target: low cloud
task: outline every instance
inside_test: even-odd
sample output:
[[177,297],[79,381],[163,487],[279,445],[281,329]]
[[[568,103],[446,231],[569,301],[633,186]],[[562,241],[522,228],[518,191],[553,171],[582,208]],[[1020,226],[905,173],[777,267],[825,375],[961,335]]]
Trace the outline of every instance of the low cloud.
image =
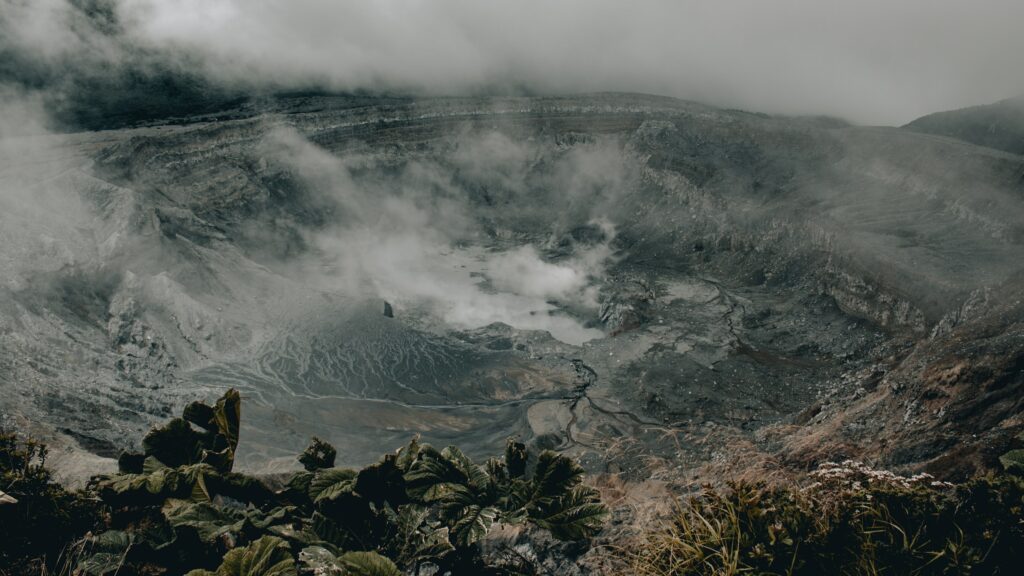
[[[0,54],[20,53],[16,66],[51,65],[52,82],[68,84],[64,74],[109,78],[100,72],[130,64],[133,82],[156,69],[202,75],[216,84],[249,89],[304,88],[395,90],[435,95],[497,92],[566,93],[604,90],[649,92],[703,101],[714,105],[788,114],[831,114],[870,124],[899,124],[933,111],[984,103],[1024,93],[1024,78],[1016,73],[1024,44],[1018,23],[1024,20],[1024,3],[1013,0],[966,2],[955,0],[862,0],[857,2],[650,0],[629,3],[606,0],[526,0],[487,2],[472,0],[382,0],[371,2],[348,0],[0,0]],[[0,69],[30,83],[39,78],[8,64]]]
[[66,137],[48,132],[50,120],[39,98],[8,86],[0,86],[0,287],[20,289],[26,277],[33,272],[54,270],[89,259],[91,243],[82,241],[93,221],[78,192],[74,179],[77,167],[66,153]]
[[[498,322],[527,330],[543,330],[574,345],[603,335],[584,320],[598,317],[597,285],[611,261],[615,225],[603,218],[607,206],[630,187],[635,174],[621,145],[612,139],[584,142],[567,149],[552,141],[518,141],[498,131],[452,132],[425,153],[395,156],[366,148],[336,153],[311,142],[294,129],[284,126],[271,130],[253,152],[255,159],[296,185],[292,190],[320,215],[318,222],[297,223],[306,250],[281,257],[275,264],[289,276],[338,294],[386,299],[399,310],[417,310],[455,328],[475,328]],[[6,288],[19,289],[41,273],[99,265],[105,260],[98,252],[103,233],[102,217],[82,197],[97,185],[74,152],[75,137],[49,132],[50,119],[39,95],[7,87],[0,110],[0,267]],[[177,266],[154,252],[145,262],[154,269]],[[586,241],[572,240],[571,232],[583,227],[590,231]],[[141,254],[153,246],[133,241],[131,251]],[[523,221],[534,227],[532,232],[518,237]],[[136,253],[116,265],[140,261]]]
[[[588,327],[564,310],[597,312],[597,281],[611,261],[614,227],[604,219],[591,222],[597,241],[570,247],[556,260],[544,256],[538,246],[521,243],[506,247],[481,247],[493,244],[473,214],[471,190],[481,184],[477,177],[512,195],[526,194],[529,184],[525,176],[495,184],[493,174],[509,174],[543,153],[524,144],[516,153],[498,154],[495,147],[508,151],[504,136],[494,133],[458,135],[449,149],[396,167],[382,168],[387,156],[356,152],[338,157],[308,141],[292,129],[273,130],[261,149],[273,169],[288,171],[307,190],[314,191],[332,215],[329,225],[305,231],[311,255],[287,264],[311,284],[357,297],[380,297],[401,308],[422,310],[456,328],[475,328],[498,322],[529,330],[547,330],[558,339],[575,344],[602,336],[601,330]],[[588,154],[582,150],[554,158],[548,182],[570,202],[569,196],[594,190],[560,178],[571,172],[560,167],[577,163]],[[464,167],[488,164],[490,169],[475,175],[463,171]],[[591,154],[605,154],[606,146],[592,146]]]
[[543,261],[534,247],[526,246],[501,253],[490,259],[487,274],[495,287],[500,290],[509,291],[530,297],[557,299],[569,298],[582,291],[588,285],[588,279],[584,270],[571,266],[555,264]]

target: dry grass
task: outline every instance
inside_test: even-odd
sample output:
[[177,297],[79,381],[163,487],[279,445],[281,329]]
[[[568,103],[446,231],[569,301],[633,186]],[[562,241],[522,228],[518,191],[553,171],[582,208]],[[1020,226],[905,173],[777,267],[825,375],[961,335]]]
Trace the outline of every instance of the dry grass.
[[87,541],[83,539],[68,545],[61,551],[60,555],[49,568],[45,562],[40,562],[40,576],[74,576],[79,562],[86,554]]
[[810,475],[803,487],[738,481],[723,489],[707,488],[681,503],[670,519],[652,529],[624,551],[627,561],[619,572],[644,576],[772,574],[791,576],[834,574],[874,576],[888,574],[1016,574],[1024,555],[1024,484],[1018,478],[980,479],[959,486],[935,481],[927,475],[905,477],[872,469],[855,462],[829,465]]

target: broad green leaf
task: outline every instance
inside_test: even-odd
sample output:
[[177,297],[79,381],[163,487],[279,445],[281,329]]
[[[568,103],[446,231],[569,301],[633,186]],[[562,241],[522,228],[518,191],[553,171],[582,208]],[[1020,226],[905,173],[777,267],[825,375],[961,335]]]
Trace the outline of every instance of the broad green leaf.
[[131,504],[149,504],[158,503],[167,497],[186,498],[193,497],[199,500],[209,500],[212,495],[207,487],[207,481],[212,477],[217,477],[216,471],[207,465],[197,464],[175,468],[168,468],[154,464],[146,467],[154,471],[143,474],[120,474],[96,477],[90,484],[106,501],[120,505]]
[[420,458],[414,463],[405,477],[409,488],[409,493],[414,499],[434,507],[438,510],[439,516],[449,529],[452,542],[461,547],[476,542],[487,533],[498,514],[499,493],[492,479],[483,468],[473,463],[468,457],[455,447],[447,447],[441,453],[425,446],[421,451]]
[[419,561],[440,559],[444,557],[455,550],[455,548],[451,541],[449,527],[441,527],[428,531],[421,539],[414,542],[415,546],[413,550],[413,560]]
[[311,527],[314,534],[321,540],[336,546],[344,547],[350,543],[351,539],[347,531],[342,528],[339,524],[332,519],[319,512],[314,512],[311,519]]
[[194,530],[203,542],[213,542],[223,534],[237,532],[241,527],[241,514],[233,514],[228,511],[207,503],[175,499],[171,499],[166,502],[161,511],[168,523],[176,529],[187,528]]
[[77,569],[81,574],[89,576],[106,576],[116,574],[121,568],[128,552],[134,542],[132,535],[123,531],[111,530],[87,539],[86,555],[77,562]]
[[270,527],[266,530],[269,534],[279,537],[287,541],[294,547],[305,547],[316,546],[328,548],[336,552],[338,547],[328,542],[325,542],[311,527],[307,527],[299,529],[290,524],[279,524]]
[[224,556],[223,562],[216,572],[217,576],[297,576],[296,566],[289,547],[285,541],[279,538],[271,536],[264,536],[243,548],[237,548],[230,551]]
[[1015,449],[1005,453],[999,458],[1000,462],[1006,471],[1013,474],[1024,476],[1024,449]]
[[343,570],[339,573],[344,576],[403,576],[399,570],[392,561],[374,552],[349,552],[338,557],[338,563]]
[[313,546],[302,550],[299,555],[304,571],[319,576],[402,576],[401,572],[391,560],[374,552],[348,552],[338,557],[325,548]]
[[449,531],[447,527],[438,527],[427,522],[431,515],[431,509],[421,505],[409,504],[401,507],[397,512],[389,507],[385,509],[390,525],[394,527],[394,534],[388,539],[387,555],[403,564],[412,564],[428,560],[434,560],[442,558],[455,549],[449,538]]
[[396,455],[388,454],[380,461],[364,468],[358,472],[354,486],[355,491],[361,496],[374,503],[379,504],[387,502],[394,506],[401,505],[407,501],[406,486],[403,473],[396,464]]
[[313,574],[317,576],[335,576],[340,575],[342,569],[335,554],[331,551],[321,546],[308,546],[300,551],[299,556],[299,563],[304,574]]
[[106,499],[113,497],[145,490],[146,488],[148,477],[142,474],[115,474],[115,475],[96,476],[89,485]]
[[196,425],[205,430],[212,432],[216,432],[218,428],[215,417],[215,409],[201,401],[195,401],[186,406],[182,414],[182,418],[186,421]]
[[186,529],[193,530],[202,542],[212,543],[225,534],[254,536],[260,533],[270,531],[273,527],[288,524],[293,517],[296,509],[292,507],[281,507],[266,511],[251,508],[247,509],[230,508],[203,502],[198,502],[176,499],[168,499],[161,510],[168,523],[176,530]]
[[194,430],[189,423],[180,418],[175,418],[162,427],[153,428],[143,439],[142,445],[146,455],[154,458],[164,465],[170,467],[174,467],[200,462],[201,452],[205,439],[205,435]]
[[451,535],[455,543],[460,546],[468,546],[480,540],[488,533],[498,514],[498,510],[493,507],[470,504],[459,509],[459,513],[454,522],[450,527]]
[[311,483],[316,474],[312,472],[296,472],[286,484],[287,489],[295,491],[304,494],[308,496]]
[[192,500],[197,501],[208,501],[212,500],[211,494],[206,484],[205,475],[200,471],[195,474],[194,478],[195,478],[190,495]]
[[152,495],[162,495],[174,494],[178,485],[179,474],[173,469],[167,468],[163,468],[145,476],[145,488],[148,493]]
[[461,483],[467,484],[475,490],[483,490],[487,488],[489,480],[489,476],[483,468],[475,464],[460,450],[453,446],[448,446],[442,451],[441,455],[454,465],[455,468],[465,480]]
[[317,471],[309,483],[308,495],[312,501],[317,502],[324,500],[334,500],[345,493],[351,493],[354,489],[356,474],[354,470],[342,468],[331,468]]
[[207,480],[213,480],[220,476],[214,468],[206,464],[195,464],[188,466],[183,466],[176,469],[163,471],[169,488],[173,490],[173,494],[182,494],[187,492],[192,499],[198,501],[210,501],[213,495],[207,487]]
[[222,398],[217,401],[214,411],[214,419],[216,423],[218,433],[226,438],[232,454],[236,451],[239,441],[240,419],[240,411],[241,401],[239,392],[232,388],[227,391]]
[[460,483],[465,481],[452,464],[439,453],[431,447],[423,447],[419,458],[404,475],[408,493],[411,498],[425,502],[431,502],[441,498],[449,485]]
[[428,446],[422,446],[419,458],[405,475],[405,479],[409,496],[423,502],[437,502],[449,499],[455,491],[468,491],[481,494],[489,489],[490,479],[482,467],[476,465],[457,448],[449,447],[440,452]]
[[411,533],[424,525],[430,515],[430,509],[424,506],[413,504],[409,504],[400,507],[397,511],[389,508],[388,511],[389,520],[396,525],[400,533],[405,534]]
[[550,531],[554,537],[563,540],[582,540],[592,537],[601,529],[609,514],[608,508],[601,503],[597,491],[587,486],[577,486],[568,493],[556,499],[549,506],[532,509],[532,518],[536,524]]
[[[214,408],[199,402],[191,403],[183,412],[184,417],[173,419],[162,427],[154,428],[143,439],[144,455],[154,458],[166,466],[174,467],[202,462],[212,465],[221,472],[229,472],[233,466],[234,456],[238,444],[240,423],[240,396],[237,390],[230,389],[218,400]],[[192,427],[192,422],[204,430],[198,431]]]
[[168,468],[168,466],[164,464],[153,456],[146,456],[143,461],[141,474],[151,474],[159,470]]
[[508,470],[503,460],[491,457],[486,461],[484,467],[488,475],[493,483],[503,486],[509,482],[510,478]]
[[224,495],[243,502],[252,503],[260,506],[275,498],[274,494],[263,482],[256,478],[242,474],[234,473],[221,474],[208,472],[203,477],[211,495]]
[[231,448],[225,448],[218,450],[214,450],[203,448],[200,452],[200,461],[213,467],[222,472],[228,472],[233,468],[234,452]]
[[566,494],[573,488],[582,482],[584,470],[578,463],[567,457],[551,451],[545,451],[540,454],[532,481],[533,500],[548,498],[555,498]]
[[245,514],[249,522],[256,528],[262,530],[267,530],[273,526],[288,523],[297,513],[297,508],[290,506],[284,506],[265,511],[252,509],[246,510]]
[[396,465],[403,473],[407,473],[420,456],[421,452],[424,447],[431,448],[427,445],[421,444],[418,437],[414,437],[407,446],[399,449],[397,453]]

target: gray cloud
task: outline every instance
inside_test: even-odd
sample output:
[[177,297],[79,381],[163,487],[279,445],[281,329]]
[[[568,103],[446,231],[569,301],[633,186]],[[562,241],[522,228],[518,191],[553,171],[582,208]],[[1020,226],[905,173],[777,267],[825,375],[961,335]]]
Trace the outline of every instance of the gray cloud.
[[0,288],[18,289],[22,287],[26,276],[34,272],[49,271],[77,263],[90,256],[88,243],[82,242],[83,231],[93,222],[75,189],[74,178],[77,166],[68,157],[66,136],[48,133],[49,118],[38,97],[7,87],[0,86]]
[[586,0],[481,2],[474,0],[438,0],[433,2],[289,0],[208,0],[202,1],[122,0],[122,13],[136,42],[152,46],[189,50],[202,54],[212,74],[241,81],[257,77],[282,83],[323,82],[335,88],[383,87],[421,89],[433,93],[456,93],[495,86],[516,86],[546,92],[597,90],[643,91],[697,99],[714,104],[773,112],[834,114],[869,123],[900,123],[933,111],[992,101],[1024,92],[1024,78],[1020,72],[1024,41],[1018,25],[1024,18],[1024,3],[1013,0],[926,0],[882,1],[733,0],[718,2],[695,0],[620,2]]
[[[564,149],[553,140],[517,141],[498,131],[455,131],[427,153],[400,160],[379,151],[353,149],[339,155],[313,143],[283,124],[270,132],[252,152],[265,169],[294,181],[328,217],[318,225],[308,223],[297,228],[309,250],[274,262],[288,277],[335,294],[388,299],[401,311],[425,312],[447,325],[475,329],[498,321],[522,329],[548,331],[558,339],[577,344],[603,334],[564,311],[566,307],[583,318],[596,318],[599,306],[596,280],[613,260],[614,225],[603,217],[619,195],[633,188],[638,173],[619,141],[601,138]],[[0,289],[21,290],[30,279],[58,271],[93,269],[109,262],[116,277],[131,270],[180,270],[181,263],[121,220],[107,224],[87,196],[98,187],[113,188],[89,175],[88,159],[77,152],[76,136],[49,132],[52,121],[39,94],[5,87],[0,94]],[[550,234],[547,246],[528,244],[515,233],[524,218],[541,238]],[[590,240],[566,245],[567,233],[584,225],[595,231]],[[116,241],[127,254],[114,261],[105,260],[103,246]],[[534,201],[508,215],[505,205],[527,197]],[[487,209],[479,196],[484,190],[497,205]]]
[[70,58],[80,64],[110,66],[142,58],[152,66],[155,52],[162,55],[161,67],[202,71],[217,82],[240,86],[410,90],[433,94],[518,90],[546,93],[611,90],[649,92],[699,100],[716,105],[787,114],[831,114],[866,123],[901,123],[934,111],[988,102],[1024,93],[1024,75],[1019,74],[1024,40],[1018,29],[1024,18],[1024,4],[1015,0],[900,0],[815,1],[801,0],[642,0],[634,3],[599,0],[431,1],[271,0],[0,0],[0,28],[7,43],[32,53],[41,63]]

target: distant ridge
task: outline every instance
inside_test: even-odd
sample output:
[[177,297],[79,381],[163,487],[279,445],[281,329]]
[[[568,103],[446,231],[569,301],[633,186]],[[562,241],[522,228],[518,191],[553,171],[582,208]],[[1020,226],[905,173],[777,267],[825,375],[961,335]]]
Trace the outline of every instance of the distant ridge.
[[917,132],[946,136],[1015,154],[1024,154],[1024,95],[1018,97],[1004,100],[988,105],[976,106],[930,114],[917,119],[902,127]]

